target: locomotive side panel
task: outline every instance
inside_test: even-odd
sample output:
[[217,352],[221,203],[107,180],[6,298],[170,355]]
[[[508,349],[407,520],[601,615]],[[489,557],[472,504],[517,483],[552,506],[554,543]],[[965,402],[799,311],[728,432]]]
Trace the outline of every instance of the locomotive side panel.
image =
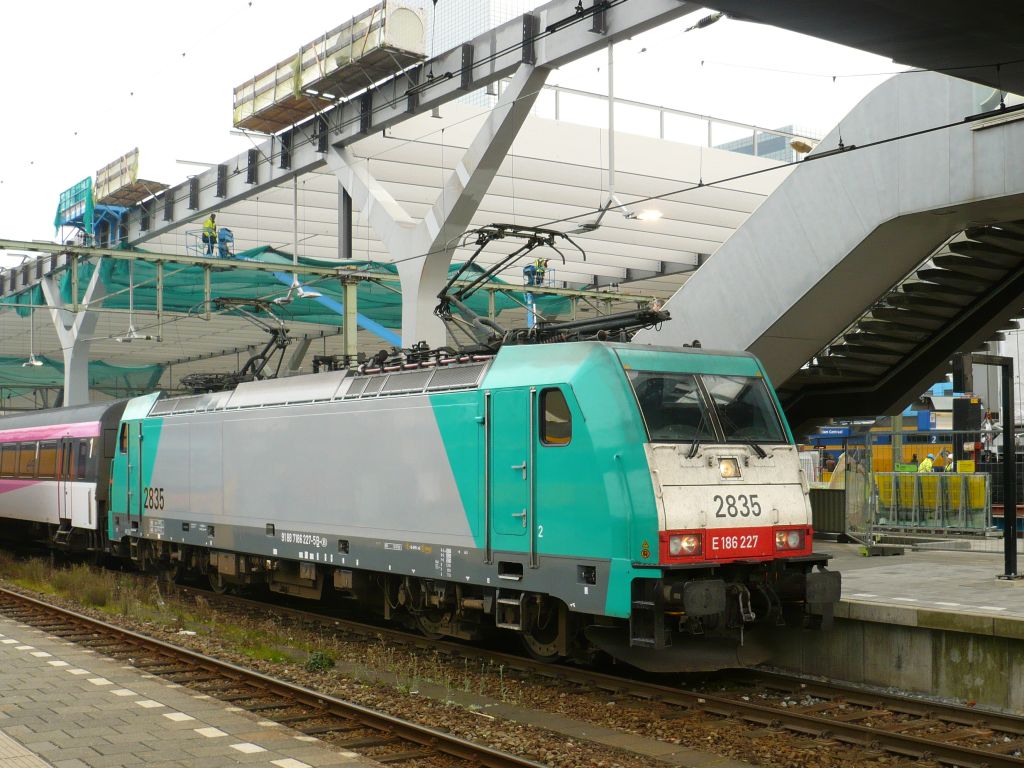
[[425,541],[470,546],[474,543],[428,398],[411,397],[374,401],[263,410],[225,414],[223,426],[224,523],[262,527],[269,521],[290,529],[338,535],[389,536],[412,534]]
[[[292,531],[343,536],[406,538],[449,545],[474,546],[473,536],[429,400],[423,396],[364,402],[346,402],[197,414],[188,416],[145,419],[144,495],[154,488],[159,500],[144,500],[143,516],[171,513],[186,521],[251,529],[251,534],[264,537],[267,524]],[[466,497],[476,496],[470,488]]]
[[185,476],[188,480],[189,504],[184,510],[203,520],[216,520],[223,514],[223,466],[222,425],[219,419],[196,417],[189,420],[188,472]]

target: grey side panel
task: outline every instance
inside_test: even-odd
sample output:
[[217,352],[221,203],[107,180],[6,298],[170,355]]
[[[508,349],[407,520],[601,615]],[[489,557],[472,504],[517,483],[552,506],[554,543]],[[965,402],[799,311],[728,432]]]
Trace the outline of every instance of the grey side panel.
[[[222,438],[222,427],[219,420],[204,419],[194,419],[190,425],[189,472],[189,485],[191,504],[184,509],[190,510],[192,516],[205,520],[217,520],[223,514]],[[162,467],[165,454],[161,452],[158,465]]]
[[170,423],[165,421],[160,429],[159,444],[160,449],[169,444],[176,448],[164,454],[166,460],[159,463],[148,478],[144,476],[143,483],[163,490],[164,508],[168,513],[181,514],[190,508],[189,480],[190,476],[189,457],[189,437],[190,429],[188,423],[179,421]]
[[[191,508],[180,508],[183,519],[220,525],[228,524],[263,529],[271,522],[280,530],[318,531],[339,536],[391,537],[400,534],[455,546],[473,546],[473,538],[429,398],[425,395],[367,401],[352,401],[233,410],[166,418],[152,483],[167,488],[183,482],[186,475],[176,456],[191,453],[187,474],[191,484]],[[190,447],[171,425],[191,424]]]

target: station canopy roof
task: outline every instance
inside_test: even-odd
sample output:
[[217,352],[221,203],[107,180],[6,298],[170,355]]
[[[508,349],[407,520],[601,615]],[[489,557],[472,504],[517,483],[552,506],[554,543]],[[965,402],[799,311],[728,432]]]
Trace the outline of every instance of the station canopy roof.
[[[543,93],[480,203],[469,228],[501,223],[546,227],[570,234],[586,254],[565,248],[566,262],[551,252],[549,268],[557,286],[604,290],[608,299],[577,301],[575,310],[579,316],[636,307],[635,295],[666,299],[734,232],[789,173],[778,161],[708,147],[709,123],[653,108],[646,109],[651,135],[617,133],[615,197],[629,208],[608,210],[596,228],[587,228],[610,198],[607,130],[566,121],[595,100],[562,93],[559,121],[538,116],[553,113],[550,93]],[[183,374],[235,371],[269,339],[265,331],[233,311],[204,312],[202,269],[165,263],[163,319],[155,317],[155,266],[138,261],[133,264],[133,314],[129,319],[128,262],[105,258],[102,269],[106,290],[89,357],[124,369],[160,365],[159,389],[175,388]],[[289,267],[296,242],[300,264],[339,266],[339,187],[335,175],[325,166],[299,176],[295,193],[291,181],[230,201],[217,211],[217,225],[232,229],[237,255],[280,264],[280,273],[263,274],[247,270],[214,271],[212,296],[282,297],[291,281]],[[424,114],[347,146],[373,178],[416,221],[426,216],[483,122],[487,109],[460,103],[444,104],[439,118]],[[358,310],[378,331],[359,328],[359,350],[369,353],[394,345],[402,314],[397,267],[358,205],[353,211],[352,262],[386,276],[379,281],[359,284]],[[8,370],[0,362],[0,397],[27,372],[20,365],[30,354],[61,361],[60,342],[49,318],[36,311],[34,345],[30,345],[30,307],[44,304],[38,287],[6,301],[18,305],[19,312],[0,312],[0,343],[14,361]],[[313,339],[301,370],[310,371],[312,354],[341,354],[340,315],[326,304],[342,300],[338,279],[302,279],[325,299],[296,301],[275,311],[297,339]],[[156,253],[193,253],[205,212],[191,222],[143,240],[137,246]],[[501,322],[511,327],[526,325],[521,296],[495,296]],[[476,265],[486,268],[518,246],[518,242],[497,240],[481,254]],[[567,317],[572,305],[566,299],[546,298],[539,308],[548,317]],[[715,144],[752,134],[734,126],[714,124]],[[523,285],[522,260],[497,275],[512,287]],[[449,243],[453,264],[466,262],[473,246]],[[479,314],[487,315],[487,295],[480,291],[470,304]],[[649,208],[659,211],[661,218],[645,222],[632,215]],[[90,268],[84,267],[78,285],[85,286]],[[70,297],[68,277],[61,288]]]

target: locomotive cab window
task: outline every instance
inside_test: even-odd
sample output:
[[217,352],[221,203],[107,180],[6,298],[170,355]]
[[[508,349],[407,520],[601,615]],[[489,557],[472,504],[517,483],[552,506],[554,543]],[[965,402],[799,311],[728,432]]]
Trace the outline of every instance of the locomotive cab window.
[[699,440],[706,441],[716,439],[713,421],[707,410],[695,376],[691,374],[639,371],[629,371],[628,376],[634,390],[651,441],[673,442]]
[[540,395],[540,410],[542,417],[540,433],[542,443],[546,445],[567,445],[571,441],[572,431],[571,413],[563,392],[557,388],[543,389]]
[[703,375],[702,379],[718,415],[727,442],[750,442],[785,443],[787,439],[780,420],[764,380],[758,377],[731,375]]
[[119,453],[127,453],[128,437],[128,425],[124,423],[120,426],[120,431],[118,445],[118,449]]

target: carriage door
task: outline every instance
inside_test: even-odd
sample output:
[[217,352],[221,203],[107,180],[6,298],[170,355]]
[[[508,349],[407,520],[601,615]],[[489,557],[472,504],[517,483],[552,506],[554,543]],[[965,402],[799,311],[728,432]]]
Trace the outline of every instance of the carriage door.
[[492,535],[491,542],[494,551],[523,551],[532,516],[532,498],[533,468],[531,458],[531,396],[527,390],[499,390],[491,394],[489,429],[489,508]]
[[75,475],[74,441],[68,438],[64,438],[59,441],[56,472],[57,486],[57,499],[58,517],[60,522],[71,522],[73,515],[73,502],[74,492],[73,483]]
[[127,430],[127,449],[126,480],[127,508],[129,524],[133,532],[138,532],[141,527],[141,520],[143,500],[142,495],[142,444],[141,421],[130,421],[125,423]]

